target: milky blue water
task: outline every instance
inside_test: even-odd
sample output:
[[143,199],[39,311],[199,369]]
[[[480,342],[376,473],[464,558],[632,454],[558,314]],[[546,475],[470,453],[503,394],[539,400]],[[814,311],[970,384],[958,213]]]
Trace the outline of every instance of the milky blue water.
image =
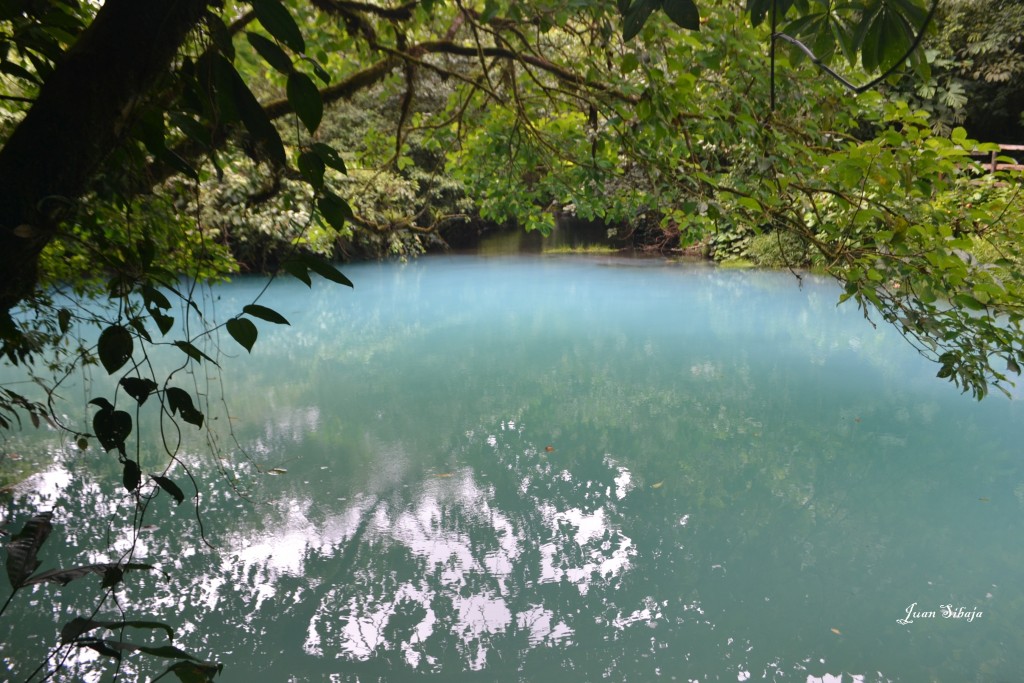
[[[836,307],[839,287],[828,281],[779,273],[725,271],[710,266],[608,258],[489,258],[456,256],[346,267],[356,288],[277,282],[260,301],[287,316],[290,327],[263,324],[251,357],[224,334],[212,352],[222,365],[187,378],[208,401],[216,452],[193,426],[184,425],[185,458],[197,480],[203,528],[214,549],[201,545],[194,509],[158,496],[148,513],[136,557],[162,566],[170,576],[130,574],[122,605],[175,626],[177,645],[224,664],[223,681],[788,681],[1012,681],[1024,676],[1024,426],[1021,403],[994,395],[980,404],[952,388],[890,328],[872,326],[854,307]],[[62,444],[58,434],[43,431],[9,442],[7,449],[49,450],[53,462],[15,490],[8,510],[17,520],[55,504],[57,521],[86,517],[85,525],[57,527],[42,568],[117,557],[132,507],[119,486],[117,463]],[[23,680],[56,639],[58,626],[93,605],[99,579],[84,579],[63,589],[48,585],[18,597],[1,620],[0,652],[10,678]],[[256,297],[264,281],[244,278],[212,291],[208,304],[225,318]],[[87,651],[68,658],[70,670],[88,679],[113,668]],[[166,462],[150,436],[142,450],[146,472]],[[160,671],[136,656],[124,665],[131,677]],[[69,420],[86,421],[88,414],[69,400]]]

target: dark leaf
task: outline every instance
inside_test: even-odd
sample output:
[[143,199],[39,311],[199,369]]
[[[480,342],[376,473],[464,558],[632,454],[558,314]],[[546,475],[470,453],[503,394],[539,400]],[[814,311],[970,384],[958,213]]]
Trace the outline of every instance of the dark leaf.
[[141,289],[144,302],[149,309],[156,308],[167,310],[171,308],[171,303],[164,294],[155,288],[149,285],[144,285]]
[[692,0],[663,0],[663,8],[665,12],[674,23],[683,28],[696,31],[700,29],[700,18],[698,9]]
[[166,492],[174,498],[177,504],[181,504],[184,499],[184,493],[177,484],[167,477],[155,475],[151,475],[151,478]]
[[654,10],[658,5],[658,0],[634,0],[634,1],[624,15],[623,38],[625,41],[629,41],[639,33]]
[[14,536],[7,544],[8,556],[6,568],[9,580],[13,588],[17,589],[25,585],[28,578],[38,567],[41,563],[37,558],[38,551],[52,530],[52,512],[45,512],[32,517],[18,534]]
[[252,6],[258,20],[271,35],[297,53],[305,52],[304,40],[297,24],[285,6],[277,0],[250,0]]
[[336,230],[341,230],[347,220],[353,220],[354,216],[350,207],[347,202],[333,193],[327,192],[317,200],[317,205],[327,222]]
[[172,415],[176,412],[187,422],[201,428],[203,423],[203,414],[195,408],[191,396],[185,391],[176,387],[168,387],[165,392],[170,408]]
[[24,585],[29,585],[49,582],[66,585],[72,581],[93,574],[106,577],[112,570],[119,577],[127,570],[132,569],[136,570],[140,569],[153,570],[153,566],[148,564],[134,563],[125,564],[111,563],[100,563],[63,569],[50,570],[34,575],[26,581]]
[[[286,156],[280,135],[255,97],[231,63],[218,55],[213,58],[218,87],[218,93],[229,98],[231,106],[265,156],[272,164],[282,167],[286,165]],[[273,4],[278,4],[273,0],[265,0]]]
[[140,405],[144,404],[146,400],[158,387],[157,383],[148,378],[126,377],[120,380],[121,385],[129,395],[133,397]]
[[131,333],[124,327],[116,325],[107,328],[101,333],[98,343],[98,354],[101,362],[108,374],[112,374],[126,364],[133,352],[133,339]]
[[307,182],[317,190],[321,189],[324,185],[324,177],[326,168],[325,163],[315,152],[309,151],[301,153],[298,159],[298,168]]
[[141,469],[136,461],[129,459],[124,462],[123,477],[123,486],[128,492],[133,492],[137,490],[141,483]]
[[247,32],[246,36],[248,41],[260,56],[273,68],[283,74],[287,75],[291,73],[294,69],[291,59],[277,44],[261,35],[253,32]]
[[173,345],[177,347],[189,356],[189,357],[198,362],[204,359],[215,365],[217,365],[214,360],[191,343],[186,341],[179,341],[181,340],[173,342]]
[[256,327],[250,320],[243,318],[232,318],[226,322],[226,329],[233,339],[246,349],[250,353],[258,335],[258,331]]
[[243,312],[252,316],[268,322],[279,324],[289,325],[290,324],[284,317],[274,310],[264,306],[256,304],[251,304],[243,307]]
[[188,653],[172,645],[156,646],[139,645],[122,641],[103,639],[88,638],[77,641],[80,646],[88,647],[101,651],[97,646],[101,646],[115,653],[101,652],[110,656],[120,657],[120,653],[129,652],[140,652],[159,657],[184,659],[200,661]]
[[66,309],[60,309],[58,312],[58,320],[59,328],[62,334],[66,334],[69,331],[72,314],[70,310]]
[[180,661],[174,664],[158,677],[159,678],[169,673],[174,673],[181,683],[212,683],[215,677],[221,673],[224,665],[200,662]]
[[117,565],[111,565],[106,567],[103,573],[102,588],[111,588],[119,584],[123,581],[124,569]]
[[746,10],[750,15],[752,25],[756,27],[762,23],[770,10],[772,0],[747,0]]
[[309,269],[303,262],[296,258],[289,258],[281,262],[281,268],[310,287],[312,286],[312,281],[308,273]]
[[314,133],[320,124],[323,114],[323,102],[319,90],[313,81],[305,74],[299,71],[294,71],[288,76],[287,87],[287,98],[302,122],[310,133]]
[[169,640],[174,640],[174,630],[168,625],[162,622],[137,620],[127,621],[97,621],[81,617],[77,617],[62,628],[60,634],[62,644],[68,644],[92,630],[99,628],[118,630],[125,627],[152,629],[159,629],[165,631]]
[[104,449],[108,451],[116,447],[124,451],[125,441],[132,431],[132,419],[129,413],[124,411],[112,410],[108,408],[103,408],[93,417],[93,428],[97,438]]
[[174,323],[174,317],[166,315],[155,309],[151,309],[150,313],[161,333],[165,335],[170,331]]
[[331,281],[340,284],[350,287],[354,287],[353,283],[336,268],[330,263],[318,255],[310,254],[306,254],[301,257],[310,270]]
[[329,167],[343,174],[347,174],[347,169],[343,159],[337,150],[324,143],[315,143],[311,146],[311,150]]

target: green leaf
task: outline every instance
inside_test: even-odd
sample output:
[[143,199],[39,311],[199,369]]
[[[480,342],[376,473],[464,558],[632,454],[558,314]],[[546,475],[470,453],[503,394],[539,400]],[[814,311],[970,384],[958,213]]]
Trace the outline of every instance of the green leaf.
[[185,391],[176,387],[168,387],[165,391],[165,393],[172,416],[176,412],[187,422],[201,428],[203,423],[203,414],[195,408],[191,396]]
[[289,325],[290,323],[283,316],[274,310],[264,306],[256,304],[252,304],[244,306],[242,312],[252,316],[271,323]]
[[18,534],[12,537],[11,541],[7,544],[8,557],[6,565],[7,576],[14,590],[21,588],[32,573],[38,568],[41,563],[37,558],[38,551],[52,530],[51,522],[53,513],[48,511],[34,516],[29,520]]
[[647,20],[658,5],[658,0],[635,0],[624,14],[623,33],[623,40],[628,41],[637,35],[642,29]]
[[130,396],[134,398],[140,406],[144,404],[149,395],[153,393],[158,387],[157,383],[147,378],[129,377],[125,377],[120,380],[120,384]]
[[313,81],[305,73],[294,71],[288,76],[287,87],[287,97],[302,122],[310,133],[314,133],[320,124],[323,114],[323,102],[319,90]]
[[346,201],[331,192],[324,192],[326,193],[317,200],[317,205],[326,221],[336,230],[342,230],[346,221],[355,219],[350,207]]
[[251,32],[247,32],[246,37],[249,43],[264,60],[273,68],[283,74],[288,75],[294,71],[294,67],[290,57],[274,42],[257,33]]
[[310,270],[331,281],[340,284],[350,287],[354,287],[353,283],[336,268],[330,263],[321,257],[313,254],[306,254],[301,257]]
[[226,322],[226,328],[229,334],[242,346],[250,353],[258,335],[258,331],[256,327],[250,320],[243,318],[232,318]]
[[151,477],[161,488],[175,499],[176,503],[180,505],[183,501],[185,496],[180,487],[173,481],[165,476],[151,475]]
[[700,31],[700,21],[699,10],[692,0],[663,0],[662,5],[665,12],[674,23],[683,28],[696,31]]
[[223,664],[214,664],[202,662],[180,661],[174,664],[158,677],[159,678],[169,673],[174,673],[181,683],[212,683],[215,677],[220,674],[223,668]]
[[122,482],[125,489],[130,492],[136,491],[141,483],[141,469],[138,463],[133,460],[129,459],[124,462],[123,477]]
[[101,362],[108,374],[112,374],[125,365],[131,357],[133,352],[133,337],[127,328],[119,325],[107,327],[100,335],[98,342],[98,354]]
[[747,0],[746,10],[750,14],[752,26],[756,27],[763,22],[770,9],[772,0]]
[[297,163],[299,170],[305,179],[314,189],[319,190],[323,188],[324,184],[324,177],[326,169],[325,163],[321,157],[314,152],[310,151],[305,151],[300,154]]
[[258,20],[271,35],[297,53],[305,53],[305,43],[299,27],[285,6],[277,0],[249,0]]

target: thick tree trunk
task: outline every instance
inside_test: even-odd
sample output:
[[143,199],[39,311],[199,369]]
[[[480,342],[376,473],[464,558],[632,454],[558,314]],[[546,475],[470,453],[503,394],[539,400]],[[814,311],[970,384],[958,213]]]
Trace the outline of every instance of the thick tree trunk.
[[0,319],[37,286],[37,260],[42,249],[54,236],[60,219],[67,216],[84,193],[106,155],[120,140],[126,126],[130,124],[133,109],[167,70],[187,36],[200,22],[210,0],[107,0],[94,20],[45,81],[35,103],[0,151]]

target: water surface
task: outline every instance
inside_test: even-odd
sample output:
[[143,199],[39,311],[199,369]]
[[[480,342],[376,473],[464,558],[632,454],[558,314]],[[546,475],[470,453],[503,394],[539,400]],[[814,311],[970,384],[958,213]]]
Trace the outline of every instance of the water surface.
[[[290,328],[263,324],[251,358],[224,335],[219,377],[195,376],[218,418],[219,457],[198,437],[185,443],[200,488],[203,528],[215,550],[202,548],[193,510],[156,499],[137,556],[165,567],[171,577],[131,575],[124,603],[176,626],[180,646],[226,664],[221,680],[456,681],[1017,681],[1024,666],[1024,545],[1024,473],[1021,406],[996,395],[979,404],[949,386],[888,327],[873,327],[855,308],[834,306],[840,290],[830,282],[778,273],[722,271],[713,267],[618,259],[431,257],[408,263],[346,267],[356,289],[276,282],[262,301],[290,319]],[[120,542],[61,552],[62,543],[100,537],[129,518],[115,464],[62,446],[55,434],[18,437],[18,449],[49,447],[57,462],[19,488],[10,507],[15,520],[55,504],[58,519],[89,517],[85,527],[60,528],[46,547],[44,567],[114,558]],[[87,579],[63,589],[47,586],[17,598],[0,647],[6,667],[22,678],[54,640],[57,626],[91,606],[97,587]],[[213,290],[211,302],[224,315],[251,301],[264,282],[244,279]],[[84,655],[68,662],[88,679],[99,667]],[[944,618],[941,605],[981,615]],[[913,603],[920,617],[899,624]]]

